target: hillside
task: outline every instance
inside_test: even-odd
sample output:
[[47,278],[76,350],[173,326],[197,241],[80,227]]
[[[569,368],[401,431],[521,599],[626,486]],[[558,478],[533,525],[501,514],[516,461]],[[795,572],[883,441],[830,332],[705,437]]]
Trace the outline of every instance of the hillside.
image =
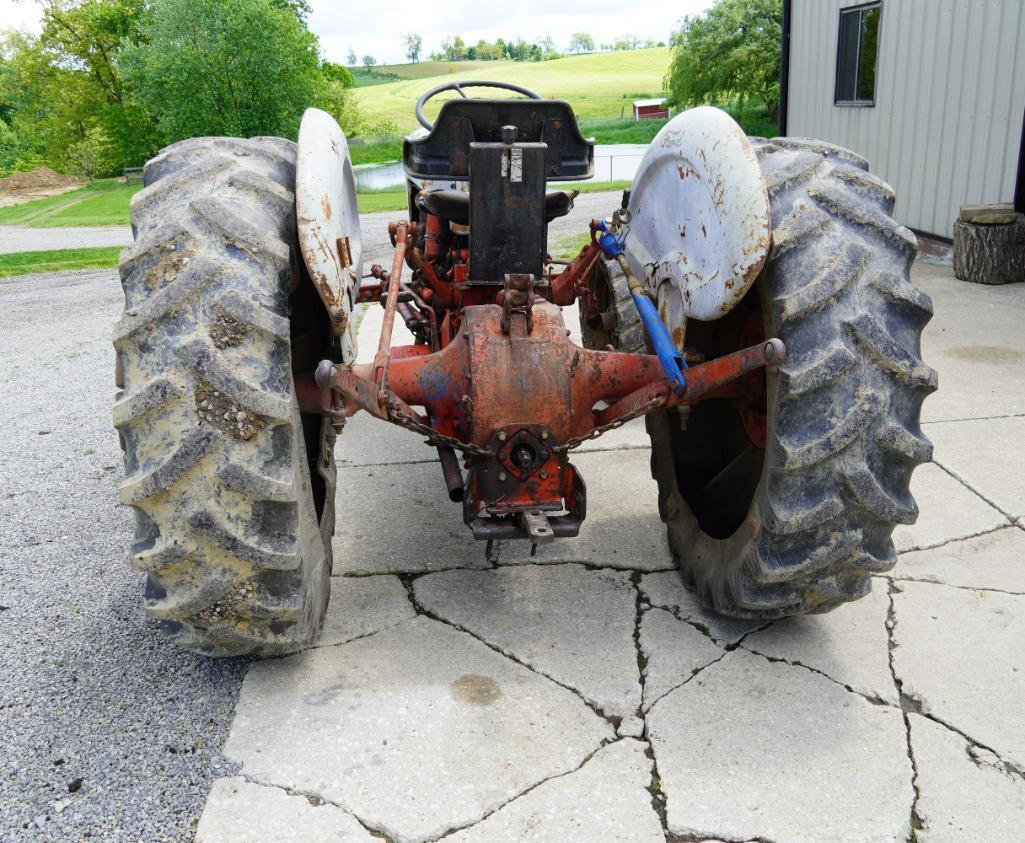
[[[393,65],[380,68],[382,72],[404,73],[439,71],[432,75],[373,85],[359,91],[362,110],[370,121],[388,120],[403,132],[417,126],[413,112],[416,99],[426,90],[447,81],[486,79],[514,83],[536,91],[544,96],[569,100],[580,119],[630,116],[632,99],[660,96],[670,53],[669,48],[653,48],[643,50],[602,53],[568,57],[546,62],[424,62],[413,65]],[[443,100],[439,96],[427,108],[428,117],[435,116]]]

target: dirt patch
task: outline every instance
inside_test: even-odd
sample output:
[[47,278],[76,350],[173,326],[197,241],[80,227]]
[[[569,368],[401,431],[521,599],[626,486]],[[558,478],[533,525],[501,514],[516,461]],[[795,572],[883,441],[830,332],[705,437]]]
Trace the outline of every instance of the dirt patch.
[[59,173],[47,167],[40,167],[31,171],[14,173],[7,177],[0,179],[0,207],[12,205],[31,200],[60,194],[77,188],[85,184],[82,180]]

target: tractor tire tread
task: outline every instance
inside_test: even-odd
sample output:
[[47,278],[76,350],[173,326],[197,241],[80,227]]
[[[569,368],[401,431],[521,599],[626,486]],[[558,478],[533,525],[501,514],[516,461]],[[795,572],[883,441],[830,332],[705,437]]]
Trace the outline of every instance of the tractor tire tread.
[[[144,608],[175,643],[213,656],[284,654],[306,647],[318,633],[327,600],[331,561],[329,541],[317,519],[291,371],[289,297],[299,266],[294,213],[295,144],[281,139],[197,138],[169,146],[145,166],[144,187],[132,201],[132,222],[136,240],[122,255],[120,272],[125,293],[125,311],[113,334],[125,373],[125,387],[114,408],[114,419],[126,442],[126,476],[120,498],[135,509],[137,528],[129,561],[146,575]],[[327,506],[333,508],[334,485],[329,484]]]

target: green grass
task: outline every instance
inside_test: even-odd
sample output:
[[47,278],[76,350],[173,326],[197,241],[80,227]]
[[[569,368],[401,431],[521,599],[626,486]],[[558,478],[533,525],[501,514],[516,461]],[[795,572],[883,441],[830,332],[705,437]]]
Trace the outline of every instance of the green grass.
[[121,251],[121,247],[103,247],[0,254],[0,277],[47,272],[54,272],[78,269],[111,268],[118,266],[118,257]]
[[[364,193],[358,195],[358,209],[362,213],[405,210],[407,206],[407,197],[404,190],[389,190]],[[549,188],[568,189],[575,189],[582,193],[587,193],[613,191],[620,191],[630,186],[630,182],[626,181],[607,182],[554,184],[550,184]]]
[[380,140],[366,144],[354,143],[350,141],[349,149],[353,165],[384,163],[399,161],[402,157],[402,138]]
[[126,185],[113,180],[107,180],[58,195],[0,208],[0,224],[45,227],[112,225],[129,225],[129,204],[132,195],[141,188],[140,184]]
[[590,241],[590,232],[584,232],[564,235],[555,240],[549,247],[549,252],[554,259],[570,260],[576,257],[580,250],[586,246]]
[[405,210],[407,206],[407,196],[404,190],[395,191],[378,191],[358,194],[357,199],[359,213],[371,213],[381,211]]
[[[484,75],[489,79],[515,83],[537,91],[543,96],[565,99],[572,105],[579,119],[622,117],[631,114],[633,99],[659,96],[662,91],[662,82],[669,63],[669,47],[566,57],[548,62],[422,62],[415,65],[392,65],[379,68],[380,72],[394,72],[417,76],[374,86],[358,94],[364,115],[372,122],[389,121],[404,131],[416,127],[414,104],[421,93],[445,81],[469,80]],[[429,119],[436,115],[446,94],[433,100],[426,109]]]
[[595,120],[582,120],[578,122],[582,134],[586,137],[594,137],[596,144],[618,144],[623,143],[646,144],[650,142],[667,121],[663,120],[635,120],[631,117],[625,118],[611,118]]

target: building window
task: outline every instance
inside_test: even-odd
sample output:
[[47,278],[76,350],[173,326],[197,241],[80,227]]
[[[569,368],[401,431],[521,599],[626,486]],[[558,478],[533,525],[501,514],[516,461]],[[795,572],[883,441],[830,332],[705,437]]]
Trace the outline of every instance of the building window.
[[836,85],[834,104],[846,106],[874,106],[877,56],[881,3],[876,2],[840,10],[837,55]]

